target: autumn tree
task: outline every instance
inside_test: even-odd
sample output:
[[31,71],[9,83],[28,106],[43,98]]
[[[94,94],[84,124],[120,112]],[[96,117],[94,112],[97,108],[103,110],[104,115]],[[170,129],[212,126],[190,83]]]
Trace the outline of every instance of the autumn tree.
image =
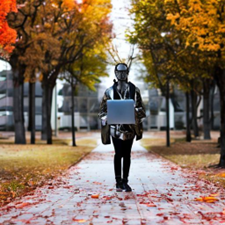
[[[188,82],[195,77],[194,71],[190,72],[188,66],[185,62],[193,60],[188,53],[183,51],[184,46],[182,34],[174,33],[171,27],[170,21],[167,20],[167,16],[165,12],[165,6],[164,1],[136,1],[134,0],[132,5],[131,12],[134,16],[134,30],[130,31],[129,37],[129,41],[134,44],[136,43],[142,51],[142,58],[148,72],[144,80],[158,88],[160,88],[164,96],[168,95],[168,92],[166,92],[168,85],[168,81],[172,85],[181,85]],[[167,97],[168,102],[168,96]]]
[[72,145],[76,147],[75,128],[75,122],[74,113],[75,111],[74,96],[76,89],[79,88],[79,85],[83,85],[87,87],[92,91],[96,91],[95,86],[95,84],[100,82],[99,78],[103,76],[107,76],[106,69],[106,65],[108,65],[104,62],[107,60],[107,55],[105,51],[104,52],[105,47],[102,42],[95,44],[94,48],[93,49],[89,49],[80,59],[76,61],[72,64],[67,64],[63,70],[66,71],[60,75],[61,79],[65,80],[70,84],[71,88],[71,98],[72,104],[71,104],[72,138]]
[[[205,53],[191,49],[186,46],[187,36],[180,25],[180,30],[177,29],[174,24],[178,19],[178,11],[181,9],[176,5],[178,1],[163,1],[165,0],[149,1],[144,0],[138,1],[134,0],[132,5],[131,12],[134,16],[134,31],[131,31],[129,37],[130,42],[138,44],[142,51],[143,57],[143,61],[147,69],[149,75],[146,76],[145,80],[162,89],[162,92],[167,81],[179,87],[189,95],[191,94],[192,98],[192,124],[195,136],[198,136],[197,115],[197,95],[201,94],[201,89],[199,89],[199,83],[201,84],[200,87],[204,87],[204,93],[206,93],[208,100],[210,84],[212,75],[211,65],[211,61],[207,61],[207,56]],[[205,124],[204,128],[207,138],[210,138],[210,127]],[[205,112],[204,117],[204,121],[210,122],[209,116]],[[209,111],[209,105],[204,104],[204,111]],[[181,1],[187,5],[190,3]],[[189,122],[187,119],[187,126]]]
[[[111,34],[111,25],[108,18],[108,15],[111,9],[111,3],[107,0],[89,0],[79,4],[73,1],[70,5],[68,0],[64,5],[65,8],[63,11],[61,8],[63,4],[54,5],[56,8],[57,13],[50,16],[45,20],[45,25],[53,32],[48,32],[53,38],[59,41],[59,55],[57,55],[53,52],[46,51],[49,53],[44,55],[43,65],[47,64],[49,66],[41,68],[43,76],[42,80],[43,92],[43,97],[47,97],[43,101],[43,110],[46,106],[46,113],[42,113],[48,117],[43,118],[42,123],[44,127],[43,131],[47,131],[47,142],[51,144],[51,136],[50,113],[52,91],[55,85],[56,80],[59,74],[63,69],[67,65],[73,64],[81,58],[86,55],[89,50],[94,48],[99,43],[105,44],[110,40]],[[43,11],[45,18],[48,14],[46,10],[50,10],[50,6],[45,8],[47,9]],[[84,76],[83,79],[87,79],[89,78]]]
[[43,93],[42,116],[42,127],[48,143],[52,143],[51,136],[51,130],[50,117],[52,96],[52,92],[59,74],[65,65],[73,63],[86,53],[87,49],[93,48],[96,43],[108,41],[110,37],[111,27],[108,17],[111,7],[109,0],[94,0],[84,1],[80,4],[71,0],[48,0],[22,1],[18,1],[19,7],[18,15],[11,14],[8,20],[11,25],[18,31],[18,41],[12,54],[10,60],[14,73],[14,79],[15,89],[14,101],[17,106],[14,106],[15,112],[15,121],[19,121],[15,125],[16,143],[25,143],[25,139],[22,96],[23,96],[23,81],[34,82],[38,74],[40,75],[38,79],[42,82]]
[[200,58],[201,64],[204,64],[208,71],[210,76],[216,80],[220,91],[221,123],[221,154],[219,166],[225,167],[225,65],[225,38],[224,40],[225,32],[225,2],[213,0],[205,1],[200,0],[190,1],[180,1],[166,0],[167,10],[167,19],[171,21],[171,25],[176,29],[176,31],[185,35],[185,49],[189,49],[193,55],[198,55],[200,54],[204,56]]
[[26,49],[30,46],[33,37],[31,31],[33,29],[35,21],[37,17],[37,12],[39,8],[43,2],[43,0],[28,1],[22,0],[18,0],[17,3],[18,13],[11,13],[7,16],[7,20],[10,26],[10,27],[14,28],[17,32],[17,40],[15,44],[15,47],[13,51],[10,55],[9,62],[12,68],[13,76],[13,80],[14,94],[13,98],[14,108],[13,106],[14,112],[14,117],[15,139],[15,143],[22,144],[26,143],[25,135],[24,118],[23,95],[24,74],[26,73],[27,66],[23,59],[22,59],[26,53]]

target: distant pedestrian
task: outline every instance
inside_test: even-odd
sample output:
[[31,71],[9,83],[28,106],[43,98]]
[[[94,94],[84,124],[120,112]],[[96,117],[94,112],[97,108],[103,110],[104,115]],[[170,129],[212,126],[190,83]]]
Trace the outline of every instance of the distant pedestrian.
[[[127,192],[133,191],[128,184],[128,179],[131,161],[131,150],[134,139],[136,135],[136,140],[140,140],[142,137],[143,129],[142,124],[142,120],[146,117],[144,104],[143,104],[141,96],[140,91],[134,84],[128,81],[129,68],[125,63],[120,63],[115,66],[115,75],[118,81],[114,80],[113,86],[109,87],[105,92],[101,102],[99,116],[101,120],[101,135],[103,144],[111,144],[110,136],[111,136],[115,151],[114,160],[114,168],[116,183],[116,191],[121,191],[125,190]],[[133,99],[135,103],[135,124],[115,124],[111,125],[107,124],[107,100],[117,100],[120,99]],[[123,167],[123,176],[120,174]],[[123,166],[121,161],[123,157]]]

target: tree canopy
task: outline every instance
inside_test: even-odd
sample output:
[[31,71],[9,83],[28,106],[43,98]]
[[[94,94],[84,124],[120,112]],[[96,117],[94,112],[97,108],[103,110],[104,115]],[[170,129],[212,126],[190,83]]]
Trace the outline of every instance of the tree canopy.
[[15,43],[17,34],[15,30],[9,27],[7,20],[7,17],[8,13],[13,12],[17,12],[16,1],[17,0],[5,0],[0,2],[0,56],[7,56],[7,54],[12,52],[14,48],[13,44]]
[[[195,10],[193,13],[190,11],[194,8],[198,1],[177,1],[173,0],[169,1],[159,0],[156,1],[144,0],[139,1],[133,0],[132,5],[131,12],[134,16],[134,30],[128,35],[131,43],[137,43],[142,50],[143,56],[143,61],[150,75],[145,76],[146,81],[151,82],[157,86],[159,85],[159,80],[163,84],[167,79],[185,89],[191,88],[188,84],[190,80],[193,80],[212,77],[213,60],[215,61],[214,57],[209,58],[209,49],[203,52],[195,46],[196,42],[192,38],[196,36],[191,32],[194,30],[202,30],[200,29],[206,25],[200,23],[206,19],[208,15],[197,16]],[[179,14],[186,13],[181,20],[181,15]],[[215,49],[216,44],[212,47],[211,45],[207,46]],[[191,14],[196,18],[190,18]],[[193,20],[194,24],[189,23]],[[192,40],[192,45],[190,44],[190,40]]]

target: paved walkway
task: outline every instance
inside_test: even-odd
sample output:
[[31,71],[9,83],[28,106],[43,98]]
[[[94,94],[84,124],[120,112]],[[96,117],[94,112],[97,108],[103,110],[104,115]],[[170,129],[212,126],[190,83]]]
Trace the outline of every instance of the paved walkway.
[[[75,224],[85,224],[89,225],[104,224],[130,224],[128,225],[149,224],[225,224],[225,194],[223,190],[209,183],[197,179],[194,173],[190,173],[167,161],[159,157],[149,153],[139,145],[139,142],[135,142],[132,152],[132,162],[130,174],[130,184],[133,189],[133,193],[115,192],[115,187],[112,161],[113,157],[112,146],[106,146],[100,145],[88,156],[75,166],[71,168],[65,176],[57,179],[45,186],[36,190],[32,195],[27,196],[0,209],[0,224],[62,224],[66,225]],[[203,196],[208,196],[211,194],[216,194],[218,201],[211,203],[195,201],[193,199]]]

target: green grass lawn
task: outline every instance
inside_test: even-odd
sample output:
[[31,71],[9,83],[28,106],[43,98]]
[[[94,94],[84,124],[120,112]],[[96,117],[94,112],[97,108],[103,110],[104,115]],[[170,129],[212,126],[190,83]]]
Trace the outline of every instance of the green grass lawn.
[[179,165],[184,168],[187,168],[192,170],[199,171],[199,175],[200,177],[211,181],[221,185],[225,188],[225,169],[217,168],[213,167],[213,165],[217,165],[219,163],[220,153],[220,148],[217,148],[217,144],[216,141],[196,140],[192,141],[191,143],[185,142],[185,139],[171,139],[171,147],[166,147],[165,139],[146,139],[141,139],[142,146],[146,148],[149,152],[153,152]]
[[16,145],[9,143],[0,145],[0,204],[3,205],[9,202],[14,198],[20,196],[29,191],[39,186],[43,185],[47,181],[61,174],[78,161],[85,155],[89,153],[91,150],[97,146],[96,140],[92,139],[80,139],[76,141],[78,147],[67,146],[72,141],[62,140],[56,140],[53,145],[40,144],[30,145],[31,144],[24,145]]

